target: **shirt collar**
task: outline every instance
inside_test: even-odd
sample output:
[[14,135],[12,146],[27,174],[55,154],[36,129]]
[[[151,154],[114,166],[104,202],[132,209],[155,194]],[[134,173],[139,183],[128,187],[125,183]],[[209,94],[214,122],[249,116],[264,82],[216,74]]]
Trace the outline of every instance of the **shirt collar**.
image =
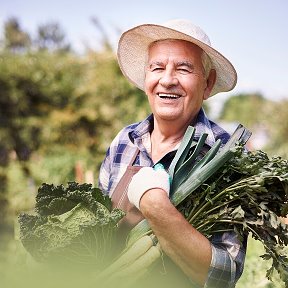
[[[204,132],[208,135],[205,141],[205,142],[208,146],[212,147],[216,140],[209,120],[203,108],[201,108],[194,123],[195,132],[194,136],[195,140],[199,140],[199,139]],[[153,114],[150,114],[146,119],[139,123],[135,129],[130,132],[129,136],[131,141],[135,144],[140,148],[141,148],[142,138],[147,136],[146,134],[151,132],[153,130],[154,124],[154,119]]]
[[211,124],[206,114],[202,107],[197,116],[194,127],[195,127],[195,133],[194,137],[197,141],[201,136],[201,135],[205,133],[208,135],[205,141],[205,142],[208,146],[212,147],[216,141]]
[[146,119],[139,123],[139,125],[137,125],[135,129],[131,131],[129,137],[130,135],[130,140],[133,142],[135,142],[135,138],[136,139],[140,137],[141,139],[141,137],[149,132],[149,133],[153,130],[154,124],[154,119],[153,114],[150,114]]

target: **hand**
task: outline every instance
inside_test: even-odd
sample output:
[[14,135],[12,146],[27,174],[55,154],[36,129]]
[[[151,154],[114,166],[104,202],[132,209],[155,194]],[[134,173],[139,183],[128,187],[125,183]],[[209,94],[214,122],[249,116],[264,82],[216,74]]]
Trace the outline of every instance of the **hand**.
[[151,167],[143,167],[133,176],[131,181],[128,187],[128,197],[129,201],[133,204],[139,209],[140,201],[144,193],[151,189],[158,188],[162,189],[166,192],[168,197],[169,197],[170,188],[170,184],[169,175],[164,169],[158,169],[156,170]]

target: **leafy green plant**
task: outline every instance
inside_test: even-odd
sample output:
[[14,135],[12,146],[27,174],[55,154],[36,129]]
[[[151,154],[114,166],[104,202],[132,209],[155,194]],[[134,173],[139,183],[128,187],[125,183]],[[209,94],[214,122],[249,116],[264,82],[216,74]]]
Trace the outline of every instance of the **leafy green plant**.
[[20,232],[20,237],[24,247],[34,258],[41,262],[48,262],[66,264],[80,264],[91,268],[95,271],[110,261],[114,257],[113,250],[116,246],[114,234],[117,229],[117,222],[124,216],[124,212],[118,209],[112,209],[111,201],[109,197],[104,195],[98,188],[92,188],[92,184],[78,184],[74,182],[69,182],[67,188],[62,185],[57,186],[44,184],[39,188],[36,200],[35,210],[36,214],[32,215],[25,213],[19,214]]
[[[248,240],[246,256],[245,260],[245,264],[243,273],[236,286],[238,288],[254,287],[261,288],[284,288],[285,284],[280,278],[276,270],[273,276],[273,281],[269,280],[266,276],[266,272],[271,266],[272,260],[263,261],[259,261],[259,257],[265,253],[265,250],[261,242],[249,236]],[[286,246],[286,251],[288,252],[287,247]]]
[[288,173],[287,169],[288,165],[288,161],[279,157],[269,158],[266,153],[259,151],[254,152],[240,153],[233,158],[228,162],[196,191],[190,195],[185,202],[181,204],[178,208],[192,225],[198,230],[208,237],[215,233],[225,231],[233,230],[237,232],[240,238],[245,237],[245,234],[251,234],[253,238],[261,242],[265,250],[265,254],[260,257],[266,260],[272,260],[272,264],[267,273],[267,278],[272,279],[274,268],[278,273],[285,284],[288,280],[288,259],[285,251],[285,247],[288,243],[288,226],[281,221],[279,217],[287,215],[288,203]]

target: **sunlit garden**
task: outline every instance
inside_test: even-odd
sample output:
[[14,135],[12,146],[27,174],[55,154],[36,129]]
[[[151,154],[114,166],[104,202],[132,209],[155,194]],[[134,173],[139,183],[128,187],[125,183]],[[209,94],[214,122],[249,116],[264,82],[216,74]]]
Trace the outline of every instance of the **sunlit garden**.
[[[25,278],[21,269],[26,265],[35,265],[23,247],[19,238],[18,215],[23,212],[33,212],[38,189],[42,183],[66,184],[70,181],[81,183],[90,183],[96,186],[100,164],[110,143],[120,129],[126,125],[141,120],[149,114],[148,102],[143,92],[129,84],[122,74],[117,64],[115,52],[109,42],[104,42],[100,50],[87,49],[85,53],[80,55],[73,51],[66,39],[65,34],[59,24],[53,23],[41,26],[35,39],[27,32],[23,30],[16,18],[6,20],[4,37],[1,41],[0,52],[0,237],[0,279],[14,279],[8,288],[20,285],[22,281],[17,272]],[[264,150],[270,157],[277,156],[288,159],[288,124],[287,120],[288,100],[274,101],[266,99],[264,95],[251,90],[251,93],[231,94],[223,105],[219,114],[215,116],[212,103],[208,100],[205,104],[205,109],[208,115],[213,115],[215,121],[222,123],[226,127],[235,127],[237,123],[241,123],[254,133],[247,145],[250,150]],[[271,260],[260,258],[265,252],[262,244],[249,236],[247,255],[243,274],[237,285],[238,288],[255,287],[277,288],[286,287],[276,270],[270,273],[272,280],[269,280],[266,274],[271,265]]]

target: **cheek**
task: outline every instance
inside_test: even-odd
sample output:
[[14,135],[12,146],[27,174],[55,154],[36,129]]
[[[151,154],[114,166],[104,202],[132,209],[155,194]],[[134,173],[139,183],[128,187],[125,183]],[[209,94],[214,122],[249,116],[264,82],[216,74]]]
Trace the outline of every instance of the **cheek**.
[[202,101],[204,97],[205,88],[205,84],[204,81],[199,81],[198,83],[194,83],[192,86],[190,81],[190,86],[188,82],[186,86],[186,91],[191,95],[195,102],[196,101]]
[[149,103],[151,104],[152,99],[153,89],[152,90],[151,85],[149,81],[145,81],[147,80],[145,79],[144,87],[144,91],[145,93]]
[[151,91],[157,84],[159,80],[159,78],[156,74],[148,73],[147,72],[145,79],[144,88],[145,86],[145,91],[148,90],[146,91]]
[[148,93],[150,84],[149,78],[150,77],[146,75],[145,77],[144,84],[144,88],[146,95]]

